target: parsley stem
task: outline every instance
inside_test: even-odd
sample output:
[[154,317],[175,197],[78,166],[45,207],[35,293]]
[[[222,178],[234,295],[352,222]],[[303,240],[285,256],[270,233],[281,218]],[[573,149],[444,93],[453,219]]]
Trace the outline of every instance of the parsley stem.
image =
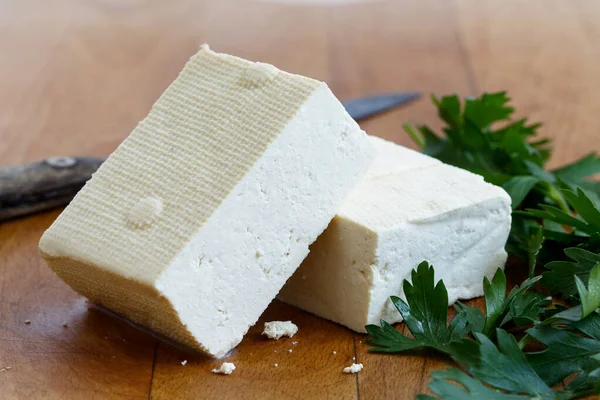
[[522,339],[518,342],[518,345],[521,350],[523,350],[526,345],[530,342],[532,338],[529,334],[525,334]]
[[408,123],[404,123],[403,126],[404,129],[415,143],[421,148],[425,148],[425,144],[424,140],[420,134],[415,130],[413,126]]
[[566,213],[571,214],[571,210],[564,197],[561,192],[557,190],[554,185],[548,185],[549,190],[547,194],[551,199],[555,201],[560,208],[561,209]]

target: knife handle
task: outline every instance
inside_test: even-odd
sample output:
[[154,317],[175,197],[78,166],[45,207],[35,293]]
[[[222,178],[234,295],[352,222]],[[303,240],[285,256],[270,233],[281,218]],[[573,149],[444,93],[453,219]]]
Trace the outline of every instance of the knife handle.
[[3,221],[59,207],[67,205],[88,180],[104,160],[94,158],[82,157],[53,157],[42,161],[16,166],[0,167],[0,221]]

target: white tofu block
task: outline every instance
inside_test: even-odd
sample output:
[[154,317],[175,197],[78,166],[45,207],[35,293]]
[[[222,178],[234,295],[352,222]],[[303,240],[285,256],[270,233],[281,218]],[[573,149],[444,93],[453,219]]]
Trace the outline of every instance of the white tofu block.
[[403,279],[410,279],[410,271],[425,259],[435,266],[436,280],[443,279],[448,291],[450,303],[483,295],[483,276],[491,277],[499,267],[503,267],[507,257],[504,247],[509,233],[511,221],[510,197],[503,189],[485,182],[480,176],[442,163],[432,158],[383,140],[372,137],[378,155],[367,174],[346,199],[327,229],[312,246],[309,256],[280,292],[279,298],[288,303],[315,314],[342,324],[358,332],[365,332],[364,325],[378,324],[381,318],[391,323],[401,321],[401,316],[388,298],[392,295],[403,297]]
[[115,151],[43,236],[39,248],[51,268],[79,293],[129,319],[185,345],[220,358],[235,347],[306,256],[308,248],[335,215],[344,198],[366,170],[376,154],[365,135],[324,83],[278,70],[273,66],[216,53],[204,45],[124,142]]

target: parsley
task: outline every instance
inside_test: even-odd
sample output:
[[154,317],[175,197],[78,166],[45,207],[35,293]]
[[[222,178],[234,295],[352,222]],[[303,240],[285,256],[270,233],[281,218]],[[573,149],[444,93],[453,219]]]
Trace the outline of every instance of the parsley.
[[[386,322],[367,326],[372,352],[399,353],[424,346],[453,358],[463,370],[451,367],[431,373],[429,387],[436,396],[420,395],[418,399],[489,399],[507,400],[530,399],[570,399],[600,392],[600,183],[592,179],[600,170],[600,157],[593,153],[558,169],[548,170],[545,165],[551,154],[551,140],[535,138],[540,124],[530,123],[525,119],[512,120],[513,110],[504,91],[462,101],[455,95],[432,99],[445,126],[441,136],[425,125],[403,125],[406,131],[424,152],[444,162],[482,175],[486,181],[503,187],[512,198],[513,222],[506,248],[510,255],[527,261],[529,278],[508,291],[505,273],[499,269],[491,280],[484,279],[485,312],[457,301],[454,307],[457,313],[448,325],[447,292],[442,281],[435,283],[433,267],[424,262],[411,274],[411,283],[405,279],[403,286],[405,299],[391,297],[413,337],[402,335]],[[570,383],[562,390],[552,390],[553,385],[566,379]],[[549,294],[562,296],[562,302],[555,304]],[[537,343],[536,351],[528,350],[531,342]]]
[[552,293],[562,293],[564,298],[568,298],[577,294],[575,277],[579,277],[579,279],[588,280],[592,268],[600,262],[600,254],[593,253],[580,248],[567,248],[564,252],[567,257],[574,261],[555,261],[551,262],[546,265],[547,271],[542,274],[542,281],[546,287],[550,289]]
[[587,288],[586,287],[579,276],[574,276],[581,303],[582,311],[582,319],[589,315],[597,309],[600,308],[600,263],[597,263],[591,270],[589,278],[589,284]]
[[391,300],[402,316],[409,330],[414,338],[410,338],[401,334],[385,321],[381,320],[381,326],[369,325],[365,327],[372,339],[365,342],[377,346],[368,351],[387,353],[396,353],[423,347],[428,347],[447,354],[451,354],[454,344],[466,336],[468,332],[466,313],[454,319],[448,327],[446,323],[448,314],[448,296],[447,291],[442,281],[434,286],[434,269],[426,262],[422,262],[412,273],[412,284],[404,279],[403,287],[407,302],[393,295]]
[[471,375],[495,387],[511,393],[525,393],[542,398],[552,398],[552,390],[540,377],[528,362],[514,337],[499,328],[497,334],[498,348],[487,336],[480,334],[475,334],[476,342],[469,343],[461,349],[454,358],[458,362],[467,366]]
[[600,341],[580,336],[562,329],[546,326],[538,326],[527,330],[527,334],[549,347],[542,351],[528,354],[527,359],[542,379],[544,379],[549,385],[553,385],[576,372],[583,371],[588,371],[600,368],[600,360],[594,357],[600,355]]

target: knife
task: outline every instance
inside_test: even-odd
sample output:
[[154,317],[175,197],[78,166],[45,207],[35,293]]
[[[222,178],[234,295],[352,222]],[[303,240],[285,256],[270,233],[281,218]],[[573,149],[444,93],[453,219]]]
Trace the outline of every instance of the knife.
[[[42,161],[18,166],[0,167],[0,222],[67,205],[104,161],[103,159],[84,157],[53,157]],[[420,94],[416,92],[398,92],[381,94],[349,100],[343,103],[348,113],[357,121],[363,120],[413,101],[419,98]]]

